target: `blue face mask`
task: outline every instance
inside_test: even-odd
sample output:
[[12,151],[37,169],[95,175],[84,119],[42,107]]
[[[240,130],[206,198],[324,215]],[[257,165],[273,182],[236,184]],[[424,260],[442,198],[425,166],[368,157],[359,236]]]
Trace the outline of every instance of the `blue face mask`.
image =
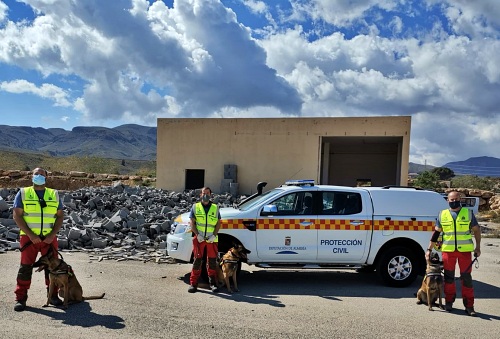
[[35,174],[37,175],[33,175],[32,182],[36,185],[40,185],[38,186],[45,185],[46,180],[44,176],[40,174]]

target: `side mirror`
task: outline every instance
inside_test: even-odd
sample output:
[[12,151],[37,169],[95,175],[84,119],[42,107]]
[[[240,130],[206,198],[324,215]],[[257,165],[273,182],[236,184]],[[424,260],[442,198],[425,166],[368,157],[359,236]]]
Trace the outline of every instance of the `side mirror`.
[[263,208],[262,212],[261,210],[261,216],[265,216],[274,215],[278,213],[278,209],[277,209],[276,205],[265,205]]

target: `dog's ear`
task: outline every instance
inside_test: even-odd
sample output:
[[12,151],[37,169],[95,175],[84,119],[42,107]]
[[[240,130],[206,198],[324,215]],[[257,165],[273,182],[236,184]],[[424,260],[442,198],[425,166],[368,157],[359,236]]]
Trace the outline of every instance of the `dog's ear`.
[[251,252],[251,251],[245,248],[243,248],[243,252],[246,254],[252,253]]

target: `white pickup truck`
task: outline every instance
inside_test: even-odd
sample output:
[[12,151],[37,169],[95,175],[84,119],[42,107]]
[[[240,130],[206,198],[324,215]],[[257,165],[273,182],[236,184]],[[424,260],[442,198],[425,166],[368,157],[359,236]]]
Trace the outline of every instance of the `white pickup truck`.
[[[439,211],[449,206],[439,193],[407,187],[352,187],[317,185],[311,180],[297,180],[262,193],[265,183],[259,183],[256,194],[249,197],[236,207],[221,209],[221,228],[219,232],[219,252],[225,252],[236,243],[242,243],[250,252],[247,263],[266,268],[274,267],[289,268],[316,268],[363,267],[376,270],[384,283],[390,286],[402,287],[411,284],[425,269],[424,252],[428,245]],[[189,224],[189,212],[176,217],[174,230],[167,238],[167,253],[173,258],[188,262],[192,260],[192,234]]]

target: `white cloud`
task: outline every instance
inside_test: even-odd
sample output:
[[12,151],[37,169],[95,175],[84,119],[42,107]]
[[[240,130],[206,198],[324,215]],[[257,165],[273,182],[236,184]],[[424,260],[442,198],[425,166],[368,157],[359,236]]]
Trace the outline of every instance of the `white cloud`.
[[6,4],[2,1],[0,1],[0,24],[4,22],[7,18],[7,14],[8,8]]
[[266,14],[268,11],[268,7],[264,1],[252,0],[243,0],[243,4],[249,8],[252,12],[260,14]]
[[403,22],[401,18],[397,16],[394,16],[391,21],[390,24],[390,26],[393,32],[393,34],[398,34],[402,32],[403,30],[403,26],[404,26]]
[[309,16],[315,20],[323,20],[338,27],[344,27],[349,26],[356,22],[361,21],[366,15],[367,11],[374,7],[387,11],[394,9],[401,1],[397,0],[361,0],[355,1],[333,0],[314,0],[306,2],[293,1],[295,10],[297,13],[293,17],[301,17],[305,15]]
[[454,31],[458,34],[466,34],[470,36],[480,38],[484,36],[493,36],[497,38],[500,36],[498,30],[500,26],[500,2],[497,0],[483,0],[479,1],[459,0],[448,0],[444,1],[447,7],[445,12]]
[[9,23],[5,30],[0,30],[0,61],[35,69],[46,75],[53,74],[76,75],[88,84],[76,107],[90,119],[120,118],[127,114],[145,117],[151,114],[162,114],[169,109],[167,96],[158,92],[174,93],[178,104],[176,114],[180,106],[183,114],[193,116],[205,116],[224,107],[273,106],[284,112],[299,112],[301,101],[296,91],[265,64],[265,54],[261,47],[252,39],[248,30],[236,22],[235,14],[217,1],[197,0],[176,0],[174,9],[169,8],[161,2],[155,2],[149,8],[147,1],[103,1],[68,2],[64,0],[30,1],[31,6],[44,15],[36,18],[31,25]]
[[36,85],[25,80],[13,80],[15,81],[5,82],[5,81],[0,83],[0,90],[10,93],[17,93],[15,94],[27,93],[35,95],[42,98],[48,99],[53,101],[55,106],[59,106],[68,107],[72,105],[68,99],[68,93],[64,90],[52,84],[45,83],[38,87]]

